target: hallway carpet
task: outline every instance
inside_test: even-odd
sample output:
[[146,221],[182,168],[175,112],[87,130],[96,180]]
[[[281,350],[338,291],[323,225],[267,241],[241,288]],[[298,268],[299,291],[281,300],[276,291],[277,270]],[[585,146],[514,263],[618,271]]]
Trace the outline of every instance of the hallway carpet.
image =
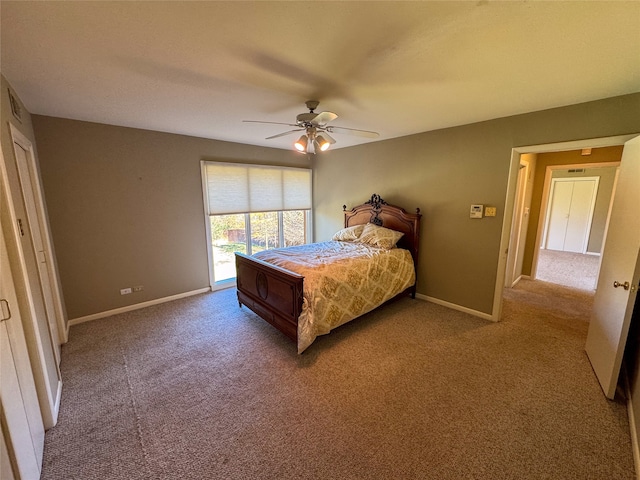
[[539,252],[536,279],[547,282],[588,291],[594,291],[596,287],[598,270],[600,261],[600,256],[541,249]]

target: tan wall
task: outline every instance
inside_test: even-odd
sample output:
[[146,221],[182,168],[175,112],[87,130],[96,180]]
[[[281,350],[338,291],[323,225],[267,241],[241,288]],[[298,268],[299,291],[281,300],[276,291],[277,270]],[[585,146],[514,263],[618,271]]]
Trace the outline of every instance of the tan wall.
[[[314,212],[316,240],[327,240],[342,224],[341,206],[359,204],[375,192],[390,202],[411,209],[420,206],[423,215],[417,290],[421,294],[484,313],[492,312],[501,234],[512,148],[640,132],[640,93],[604,100],[505,118],[326,152],[314,160]],[[474,203],[497,206],[498,217],[479,220],[469,220],[469,206]]]
[[[293,152],[34,115],[34,123],[44,185],[69,317],[74,318],[131,304],[194,290],[208,285],[199,161],[203,159],[308,166],[306,159]],[[352,206],[368,199],[373,192],[408,209],[420,207],[424,215],[417,292],[487,314],[492,311],[509,164],[513,147],[640,132],[640,94],[636,94],[431,132],[326,152],[314,159],[314,213],[315,241],[326,240],[342,225],[342,204]],[[498,206],[498,217],[472,221],[467,215],[471,203]],[[140,284],[146,286],[143,293],[120,296],[119,288]]]
[[[178,135],[34,115],[33,120],[39,153],[43,182],[60,269],[60,275],[69,318],[73,319],[133,304],[206,288],[209,284],[200,160],[211,160],[309,167],[310,161],[296,152],[251,146]],[[144,291],[122,296],[119,289],[143,284]]]
[[[580,150],[557,152],[542,153],[538,155],[535,172],[532,199],[523,266],[523,275],[530,275],[532,270],[533,255],[536,247],[536,238],[542,205],[542,200],[546,170],[548,166],[571,165],[576,165],[588,163],[598,163],[619,162],[621,158],[623,147],[619,146],[593,149],[591,156],[582,156]],[[594,238],[590,238],[590,249],[599,249],[597,245],[601,245],[604,224],[608,210],[608,203],[604,199],[607,191],[611,194],[612,183],[607,183],[603,186],[603,190],[597,210]]]

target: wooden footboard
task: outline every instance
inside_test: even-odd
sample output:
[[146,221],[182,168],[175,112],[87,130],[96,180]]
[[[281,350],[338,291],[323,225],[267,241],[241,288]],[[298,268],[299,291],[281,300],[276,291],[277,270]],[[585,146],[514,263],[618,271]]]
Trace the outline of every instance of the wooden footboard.
[[271,324],[297,343],[297,331],[298,319],[302,310],[304,277],[288,270],[272,265],[258,259],[236,252],[237,290],[238,301],[240,306],[245,305],[262,318]]

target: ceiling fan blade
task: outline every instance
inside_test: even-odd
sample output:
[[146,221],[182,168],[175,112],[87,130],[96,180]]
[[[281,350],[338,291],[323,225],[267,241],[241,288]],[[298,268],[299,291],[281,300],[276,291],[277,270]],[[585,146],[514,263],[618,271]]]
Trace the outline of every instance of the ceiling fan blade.
[[314,125],[324,125],[329,122],[338,118],[338,115],[332,112],[321,112],[312,119],[309,121]]
[[267,139],[272,139],[284,136],[297,132],[305,130],[306,129],[294,129],[296,130],[292,130],[278,134],[268,137],[264,138]]
[[332,137],[329,134],[326,130],[323,130],[321,134],[330,144],[335,144],[336,142],[336,140]]
[[348,134],[365,137],[371,138],[375,138],[379,137],[379,133],[371,131],[361,130],[349,128],[332,126],[325,127],[327,132],[333,133]]
[[292,126],[299,126],[296,124],[287,123],[279,122],[261,121],[247,120],[242,120],[242,122],[247,123],[253,123],[270,124],[274,124]]

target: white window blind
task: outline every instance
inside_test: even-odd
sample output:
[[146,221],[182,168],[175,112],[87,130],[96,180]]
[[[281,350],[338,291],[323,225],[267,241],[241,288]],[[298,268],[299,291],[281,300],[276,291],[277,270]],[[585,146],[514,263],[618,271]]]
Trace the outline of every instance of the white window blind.
[[231,214],[238,213],[311,209],[311,194],[312,182],[310,169],[253,165],[213,162],[205,162],[205,168],[208,208],[209,215]]

